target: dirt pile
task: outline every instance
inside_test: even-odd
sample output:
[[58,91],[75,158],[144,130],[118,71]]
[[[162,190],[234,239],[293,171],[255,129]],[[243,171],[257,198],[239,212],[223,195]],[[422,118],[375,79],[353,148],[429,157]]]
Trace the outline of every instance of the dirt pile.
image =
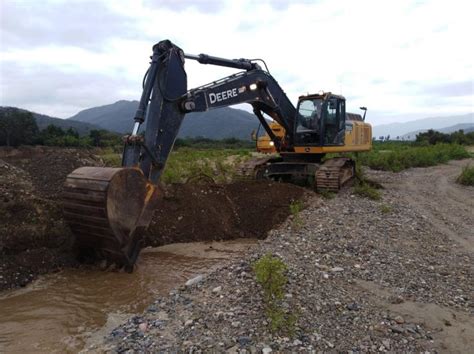
[[27,284],[39,274],[47,273],[59,269],[64,266],[77,264],[72,249],[74,239],[62,216],[61,204],[57,202],[60,197],[63,182],[67,174],[76,167],[100,163],[99,159],[94,157],[88,150],[56,149],[41,147],[23,147],[19,149],[0,149],[0,290]]
[[223,240],[239,238],[264,238],[269,230],[275,227],[287,218],[290,212],[289,205],[294,201],[301,199],[306,190],[297,186],[267,181],[242,181],[223,185],[210,183],[192,184],[179,184],[170,186],[161,204],[157,209],[151,224],[146,234],[145,242],[146,246],[156,246],[174,242],[202,241],[207,240]]
[[4,149],[0,151],[0,158],[9,163],[25,171],[29,176],[36,192],[46,199],[59,199],[62,189],[62,185],[67,175],[75,169],[84,166],[104,166],[103,161],[95,154],[93,150],[69,149],[62,149],[47,147],[21,147],[20,149],[10,150]]

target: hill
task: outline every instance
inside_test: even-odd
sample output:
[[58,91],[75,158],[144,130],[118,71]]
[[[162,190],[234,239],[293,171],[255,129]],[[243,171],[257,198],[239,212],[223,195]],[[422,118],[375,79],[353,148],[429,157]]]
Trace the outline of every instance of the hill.
[[431,129],[438,130],[451,127],[460,124],[474,124],[474,113],[469,113],[469,114],[453,116],[439,117],[428,118],[405,122],[387,124],[375,126],[373,128],[373,136],[377,138],[380,136],[385,136],[390,135],[393,139],[397,136],[412,135],[418,133],[416,132],[425,131]]
[[[473,132],[474,130],[474,123],[461,123],[463,124],[458,124],[444,128],[438,129],[433,129],[442,133],[449,134],[457,131],[462,130],[466,133]],[[406,140],[414,140],[416,139],[416,135],[420,133],[426,132],[428,129],[423,129],[416,131],[410,132],[401,136],[401,139]]]
[[[246,111],[232,108],[222,108],[217,110],[213,110],[206,112],[194,112],[186,115],[179,133],[179,137],[195,137],[200,136],[212,139],[220,139],[232,137],[248,140],[252,130],[258,128],[258,121],[254,115]],[[126,101],[122,100],[112,104],[86,109],[67,119],[96,124],[102,128],[121,133],[129,133],[133,125],[133,119],[139,101]]]
[[[64,130],[71,128],[77,131],[81,136],[88,135],[91,130],[97,129],[101,129],[99,126],[92,124],[75,120],[63,119],[52,117],[34,112],[31,112],[36,121],[39,129],[41,130],[45,129],[49,125],[54,125],[63,129]],[[8,108],[15,108],[13,107],[5,107],[1,106],[0,110]],[[23,111],[28,111],[23,109],[18,108],[18,110]]]

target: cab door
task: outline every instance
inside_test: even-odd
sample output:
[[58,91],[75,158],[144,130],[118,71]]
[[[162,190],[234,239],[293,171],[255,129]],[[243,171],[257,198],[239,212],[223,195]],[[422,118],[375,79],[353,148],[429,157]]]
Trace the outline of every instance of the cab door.
[[325,103],[323,107],[323,119],[321,119],[321,130],[324,134],[321,134],[321,146],[333,146],[344,145],[345,127],[345,100],[337,97],[330,97]]

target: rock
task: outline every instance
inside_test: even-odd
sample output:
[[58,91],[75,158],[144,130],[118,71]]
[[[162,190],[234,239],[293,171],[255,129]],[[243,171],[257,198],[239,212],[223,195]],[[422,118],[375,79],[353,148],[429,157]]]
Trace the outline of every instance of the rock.
[[238,338],[237,341],[241,347],[249,345],[252,341],[250,337],[246,336],[242,336]]
[[231,324],[232,327],[236,328],[240,327],[241,323],[238,321],[233,321]]
[[386,340],[382,340],[382,342],[383,346],[387,349],[390,349],[390,340],[388,339],[384,339]]
[[345,307],[349,310],[352,311],[359,311],[361,307],[360,306],[359,304],[354,302],[354,303],[349,304]]
[[202,282],[203,278],[203,275],[199,275],[193,278],[188,280],[185,284],[188,287],[190,287],[199,283]]
[[140,323],[139,326],[138,325],[140,331],[145,332],[147,331],[148,325],[147,323]]
[[185,325],[184,323],[185,327],[193,326],[191,325],[195,322],[194,321],[192,319],[185,321]]
[[403,318],[404,317],[398,316],[397,315],[394,319],[397,324],[403,324],[405,322]]
[[332,273],[333,272],[342,272],[345,270],[341,267],[334,267],[330,269]]
[[398,333],[404,333],[405,331],[402,327],[398,326],[392,326],[389,328],[393,331],[391,332]]
[[262,350],[262,354],[268,354],[272,352],[272,349],[269,347],[264,347]]
[[303,344],[302,341],[301,341],[297,339],[296,338],[293,342],[294,347],[295,346],[298,346]]
[[218,286],[212,289],[212,291],[213,293],[217,293],[221,292],[222,288],[222,286]]

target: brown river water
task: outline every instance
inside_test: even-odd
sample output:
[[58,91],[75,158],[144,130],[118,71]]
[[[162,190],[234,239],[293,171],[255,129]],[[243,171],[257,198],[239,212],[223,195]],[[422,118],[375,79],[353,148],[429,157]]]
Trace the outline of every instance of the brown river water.
[[81,269],[71,269],[41,277],[27,287],[9,292],[0,295],[0,353],[57,352],[76,352],[101,342],[104,335],[133,315],[141,312],[158,296],[167,294],[193,276],[209,272],[230,259],[238,258],[255,245],[257,241],[250,238],[230,241],[218,242],[175,244],[143,250],[135,271],[131,274],[116,272]]

